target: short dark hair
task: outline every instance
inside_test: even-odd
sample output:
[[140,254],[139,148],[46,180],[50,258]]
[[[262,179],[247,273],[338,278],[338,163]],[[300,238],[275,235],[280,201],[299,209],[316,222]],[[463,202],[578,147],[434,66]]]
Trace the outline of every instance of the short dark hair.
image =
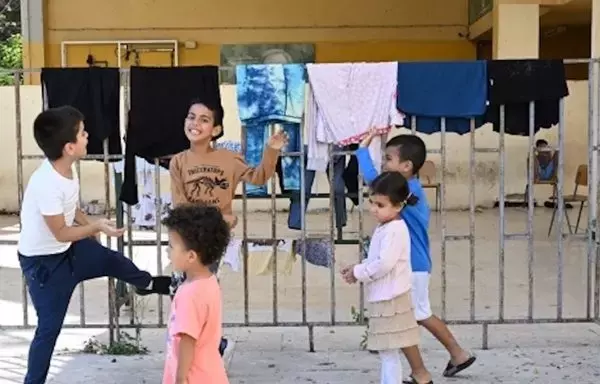
[[411,161],[413,165],[413,174],[417,174],[422,167],[425,161],[427,152],[425,144],[422,139],[415,135],[409,134],[402,134],[392,138],[392,139],[387,142],[386,147],[389,148],[397,148],[401,161]]
[[539,139],[535,142],[535,146],[538,147],[543,146],[547,146],[550,144],[544,139]]
[[220,138],[224,135],[223,118],[224,120],[224,110],[221,103],[218,101],[208,101],[200,99],[195,99],[190,103],[190,107],[198,104],[203,105],[209,110],[213,113],[214,126],[221,126],[221,131],[219,135],[215,136],[212,140],[216,140]]
[[410,193],[410,189],[407,180],[401,173],[393,171],[387,171],[382,173],[372,181],[370,186],[372,195],[378,195],[387,196],[392,204],[395,206],[405,203],[408,205],[415,205],[418,201],[418,197]]
[[208,266],[218,262],[221,258],[230,240],[230,229],[219,209],[215,207],[202,203],[195,203],[193,204],[185,204],[178,206],[169,212],[168,216],[163,220],[163,224],[170,230],[178,234],[181,238],[187,250],[193,250],[198,254],[199,260],[203,265]]
[[76,142],[79,129],[79,125],[84,119],[83,114],[75,108],[70,106],[62,106],[60,107],[47,109],[39,114],[36,118],[33,125],[34,137],[36,142],[44,154],[49,160],[54,161],[61,158],[66,144]]

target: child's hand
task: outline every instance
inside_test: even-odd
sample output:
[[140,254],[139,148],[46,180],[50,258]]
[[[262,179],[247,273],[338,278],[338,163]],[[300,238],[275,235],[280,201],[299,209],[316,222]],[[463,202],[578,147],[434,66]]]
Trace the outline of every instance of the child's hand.
[[125,231],[125,228],[116,228],[110,220],[106,219],[99,219],[95,224],[99,231],[105,234],[110,237],[119,237],[123,235]]
[[346,283],[351,284],[353,284],[357,282],[357,280],[354,275],[353,272],[353,270],[351,269],[344,274],[343,277]]
[[353,284],[357,281],[354,275],[353,271],[354,267],[354,263],[353,265],[346,266],[341,268],[341,273],[343,280],[349,284]]
[[282,130],[280,129],[268,139],[268,146],[273,149],[277,150],[281,150],[288,142],[288,137],[286,133]]
[[372,127],[367,135],[359,145],[361,147],[369,147],[374,137],[380,135],[376,129]]

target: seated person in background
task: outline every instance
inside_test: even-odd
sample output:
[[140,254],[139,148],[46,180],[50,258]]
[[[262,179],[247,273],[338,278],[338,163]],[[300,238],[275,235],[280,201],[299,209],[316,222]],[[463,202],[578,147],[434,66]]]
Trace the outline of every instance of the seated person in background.
[[547,141],[543,139],[538,139],[535,144],[535,154],[536,160],[534,164],[534,179],[537,181],[550,181],[554,179],[556,174],[555,157],[556,152],[549,145]]

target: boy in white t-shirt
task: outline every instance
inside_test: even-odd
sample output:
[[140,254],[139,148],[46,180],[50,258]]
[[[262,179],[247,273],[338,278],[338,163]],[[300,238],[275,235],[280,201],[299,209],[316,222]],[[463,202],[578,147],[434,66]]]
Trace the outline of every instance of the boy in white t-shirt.
[[107,276],[122,280],[137,287],[161,291],[168,288],[171,279],[153,278],[149,273],[139,270],[130,260],[119,253],[105,247],[93,239],[101,232],[109,236],[121,236],[125,230],[116,228],[108,219],[92,221],[79,209],[79,182],[73,164],[86,155],[87,137],[81,112],[68,106],[46,110],[39,114],[34,123],[34,138],[46,157],[42,164],[34,171],[25,190],[21,211],[21,229],[18,246],[19,260],[38,319],[37,329],[29,351],[27,372],[24,384],[45,384],[56,340],[61,330],[71,296],[77,284],[85,280]]

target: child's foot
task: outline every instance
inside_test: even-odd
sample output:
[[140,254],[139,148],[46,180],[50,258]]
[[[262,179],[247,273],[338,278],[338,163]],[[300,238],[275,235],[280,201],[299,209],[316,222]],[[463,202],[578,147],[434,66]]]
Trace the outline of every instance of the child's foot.
[[171,277],[169,276],[155,276],[157,277],[152,277],[152,281],[148,287],[144,288],[136,287],[136,294],[143,296],[153,294],[170,295]]
[[222,358],[224,355],[228,345],[228,340],[222,336],[219,347],[219,352]]
[[433,382],[430,378],[428,381],[418,381],[415,377],[411,376],[407,379],[403,380],[403,384],[433,384]]
[[452,377],[464,370],[468,368],[476,361],[476,357],[473,355],[467,355],[461,362],[457,362],[449,361],[446,368],[443,373],[443,377]]
[[430,374],[426,370],[425,374],[417,375],[413,373],[408,379],[403,379],[403,384],[433,384],[432,378]]

